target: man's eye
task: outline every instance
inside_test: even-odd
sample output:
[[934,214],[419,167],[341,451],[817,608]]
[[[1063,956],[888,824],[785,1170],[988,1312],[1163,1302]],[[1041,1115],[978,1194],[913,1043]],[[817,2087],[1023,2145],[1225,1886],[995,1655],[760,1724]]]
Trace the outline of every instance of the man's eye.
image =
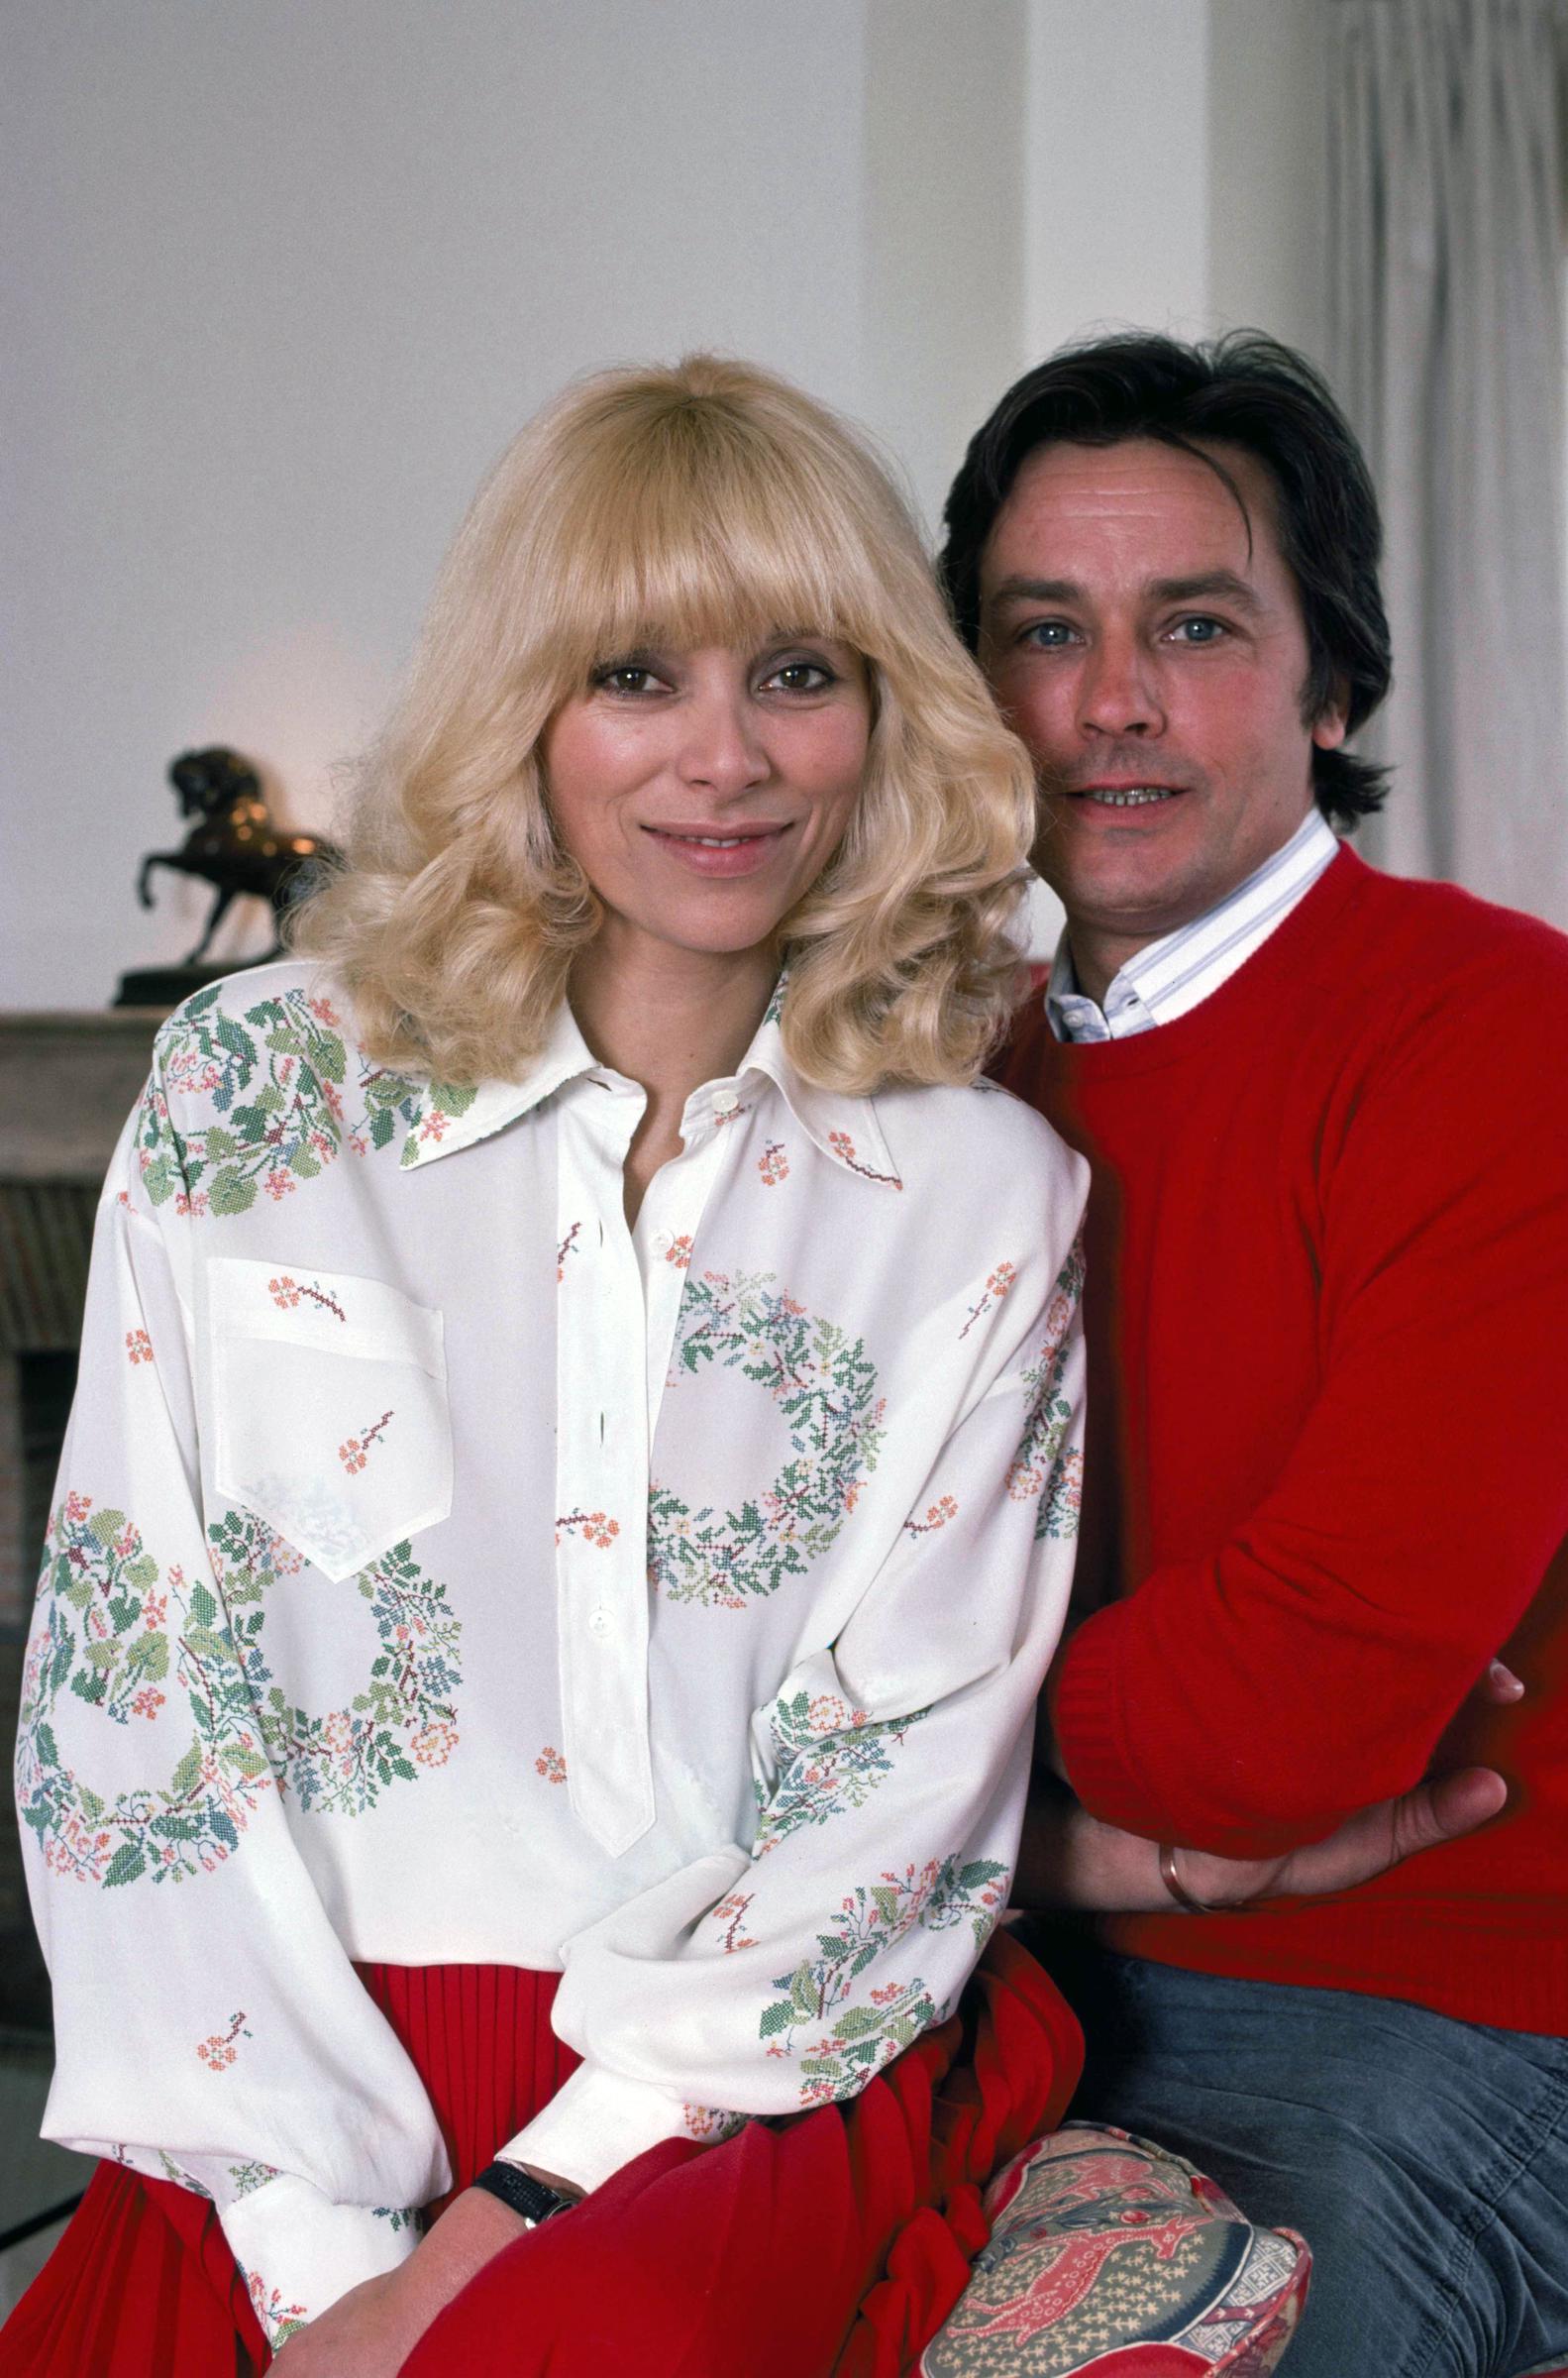
[[1046,620],[1032,623],[1021,632],[1019,642],[1036,649],[1054,650],[1066,647],[1073,641],[1075,632],[1070,623],[1062,620]]
[[1206,646],[1222,640],[1228,632],[1222,622],[1205,615],[1194,615],[1178,621],[1171,632],[1179,642],[1194,647]]
[[764,681],[766,687],[776,687],[788,693],[814,693],[823,690],[836,681],[832,672],[819,662],[800,659],[777,666]]

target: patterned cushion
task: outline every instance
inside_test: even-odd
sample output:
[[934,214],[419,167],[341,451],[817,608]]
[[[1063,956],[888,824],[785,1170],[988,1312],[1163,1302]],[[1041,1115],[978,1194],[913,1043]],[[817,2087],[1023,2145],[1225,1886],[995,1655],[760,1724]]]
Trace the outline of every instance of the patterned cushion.
[[1090,2372],[1103,2378],[1266,2378],[1289,2344],[1307,2296],[1311,2254],[1298,2233],[1254,2227],[1213,2183],[1176,2155],[1117,2129],[1071,2122],[1025,2148],[994,2181],[984,2202],[993,2229],[967,2290],[919,2363],[922,2378],[1064,2378]]

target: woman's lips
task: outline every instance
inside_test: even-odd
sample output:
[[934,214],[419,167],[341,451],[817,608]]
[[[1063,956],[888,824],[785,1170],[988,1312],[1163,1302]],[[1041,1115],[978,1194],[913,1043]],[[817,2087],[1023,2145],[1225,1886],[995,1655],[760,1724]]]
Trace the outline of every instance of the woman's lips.
[[645,825],[642,830],[668,855],[689,871],[706,877],[733,878],[756,872],[767,864],[792,826],[786,824],[770,827],[724,828],[693,826],[664,827]]

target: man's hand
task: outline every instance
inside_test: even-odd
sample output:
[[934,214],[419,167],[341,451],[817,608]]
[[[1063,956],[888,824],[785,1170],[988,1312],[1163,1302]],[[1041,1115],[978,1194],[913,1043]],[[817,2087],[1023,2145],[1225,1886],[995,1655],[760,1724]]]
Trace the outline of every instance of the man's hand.
[[524,2219],[487,2192],[470,2188],[455,2200],[406,2262],[396,2270],[356,2287],[286,2343],[271,2365],[284,2378],[392,2378],[439,2313],[481,2267],[528,2229]]
[[[1270,1860],[1233,1860],[1185,1848],[1179,1852],[1178,1876],[1192,1897],[1220,1910],[1255,1898],[1317,1895],[1353,1889],[1422,1850],[1473,1832],[1500,1813],[1507,1801],[1507,1784],[1493,1769],[1470,1768],[1420,1783],[1411,1791],[1359,1812],[1320,1842]],[[1160,1876],[1158,1844],[1095,1820],[1079,1803],[1065,1781],[1055,1749],[1042,1735],[1012,1895],[1012,1904],[1033,1913],[1067,1909],[1108,1913],[1170,1912],[1174,1900]],[[1473,1690],[1472,1700],[1486,1706],[1509,1706],[1523,1697],[1524,1684],[1501,1660],[1493,1660]]]
[[1505,1780],[1492,1769],[1472,1768],[1420,1784],[1411,1792],[1355,1814],[1323,1841],[1271,1860],[1236,1861],[1185,1849],[1179,1851],[1178,1873],[1186,1889],[1202,1903],[1222,1908],[1250,1899],[1317,1895],[1349,1890],[1372,1879],[1418,1852],[1472,1832],[1500,1813],[1508,1798]]
[[[1472,1832],[1498,1814],[1507,1800],[1507,1784],[1495,1771],[1473,1767],[1418,1785],[1409,1793],[1357,1813],[1323,1841],[1271,1860],[1231,1860],[1183,1848],[1179,1853],[1179,1876],[1188,1892],[1205,1905],[1223,1909],[1254,1898],[1321,1894],[1353,1889],[1419,1851]],[[1032,1912],[1069,1908],[1101,1912],[1169,1912],[1174,1904],[1159,1873],[1157,1844],[1095,1820],[1057,1781],[1036,1776],[1011,1902]]]

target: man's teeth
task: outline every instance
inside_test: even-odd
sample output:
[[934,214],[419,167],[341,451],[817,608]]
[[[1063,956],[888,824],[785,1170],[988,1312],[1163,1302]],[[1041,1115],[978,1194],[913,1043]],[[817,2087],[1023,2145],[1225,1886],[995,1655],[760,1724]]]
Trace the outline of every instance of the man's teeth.
[[1173,798],[1174,789],[1154,787],[1119,790],[1089,788],[1083,797],[1101,805],[1117,807],[1141,806]]

